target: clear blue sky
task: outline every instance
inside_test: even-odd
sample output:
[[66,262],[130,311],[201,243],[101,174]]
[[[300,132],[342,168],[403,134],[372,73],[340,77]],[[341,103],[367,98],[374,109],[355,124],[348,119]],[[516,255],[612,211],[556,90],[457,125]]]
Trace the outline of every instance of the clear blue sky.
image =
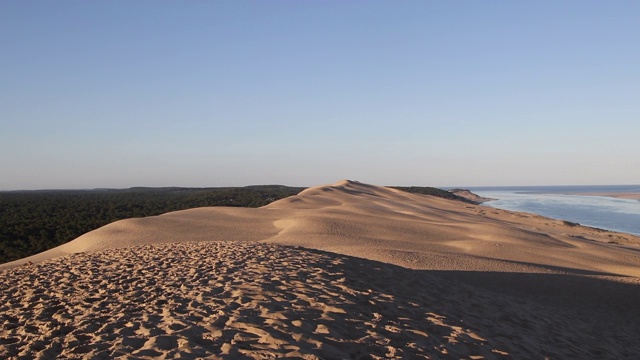
[[19,1],[0,1],[0,189],[75,188],[148,186],[229,186],[255,184],[319,185],[347,178],[380,185],[474,186],[478,185],[640,184],[640,1],[130,1]]

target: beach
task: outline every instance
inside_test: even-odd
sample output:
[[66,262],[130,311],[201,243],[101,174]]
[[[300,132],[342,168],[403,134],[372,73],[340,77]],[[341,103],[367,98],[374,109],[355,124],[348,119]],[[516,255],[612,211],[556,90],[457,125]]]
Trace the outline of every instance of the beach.
[[346,180],[334,184],[315,187],[257,209],[225,208],[199,208],[112,223],[47,252],[0,266],[0,345],[1,358],[210,358],[395,359],[590,358],[633,359],[640,353],[635,334],[640,333],[640,238],[628,234],[605,231],[530,214],[496,209]]

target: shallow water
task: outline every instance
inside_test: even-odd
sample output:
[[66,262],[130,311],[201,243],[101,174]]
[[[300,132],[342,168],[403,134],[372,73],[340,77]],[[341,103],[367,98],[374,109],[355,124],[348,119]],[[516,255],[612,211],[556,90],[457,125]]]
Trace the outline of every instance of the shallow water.
[[640,192],[640,186],[560,186],[556,187],[486,187],[469,188],[478,195],[485,197],[497,199],[483,204],[483,205],[507,210],[529,212],[552,218],[566,220],[588,226],[640,235],[640,201],[636,200],[582,195],[569,195],[573,193],[626,192]]

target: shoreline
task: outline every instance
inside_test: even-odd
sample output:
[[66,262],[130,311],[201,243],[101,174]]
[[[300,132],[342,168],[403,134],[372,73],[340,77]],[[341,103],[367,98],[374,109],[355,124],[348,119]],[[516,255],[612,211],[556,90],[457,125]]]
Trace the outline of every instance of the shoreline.
[[[483,196],[489,196],[498,197],[498,204],[492,201],[481,204],[488,207],[529,213],[560,220],[564,220],[597,229],[628,234],[634,236],[640,236],[640,229],[636,225],[637,211],[635,210],[636,201],[640,201],[640,192],[634,191],[598,191],[588,192],[581,191],[519,192],[513,190],[505,191],[504,197],[497,195],[501,192],[489,193],[479,193]],[[625,209],[622,214],[625,218],[609,215],[607,206],[619,206]],[[572,206],[584,209],[574,213]],[[629,201],[615,201],[615,199],[627,200]]]

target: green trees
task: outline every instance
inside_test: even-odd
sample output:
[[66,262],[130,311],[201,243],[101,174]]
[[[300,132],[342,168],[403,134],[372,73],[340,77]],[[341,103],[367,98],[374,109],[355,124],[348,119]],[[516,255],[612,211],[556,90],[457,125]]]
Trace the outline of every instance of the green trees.
[[436,188],[430,187],[420,187],[416,186],[406,187],[400,187],[396,186],[391,188],[393,188],[407,192],[412,193],[435,196],[448,199],[461,201],[470,203],[474,203],[457,195],[456,195],[451,192],[444,190]]
[[11,261],[38,253],[65,243],[85,233],[114,221],[128,218],[158,215],[167,212],[205,206],[222,206],[259,207],[281,198],[297,194],[304,188],[274,186],[254,186],[238,188],[137,188],[118,190],[27,191],[9,192],[0,192],[0,263]]

